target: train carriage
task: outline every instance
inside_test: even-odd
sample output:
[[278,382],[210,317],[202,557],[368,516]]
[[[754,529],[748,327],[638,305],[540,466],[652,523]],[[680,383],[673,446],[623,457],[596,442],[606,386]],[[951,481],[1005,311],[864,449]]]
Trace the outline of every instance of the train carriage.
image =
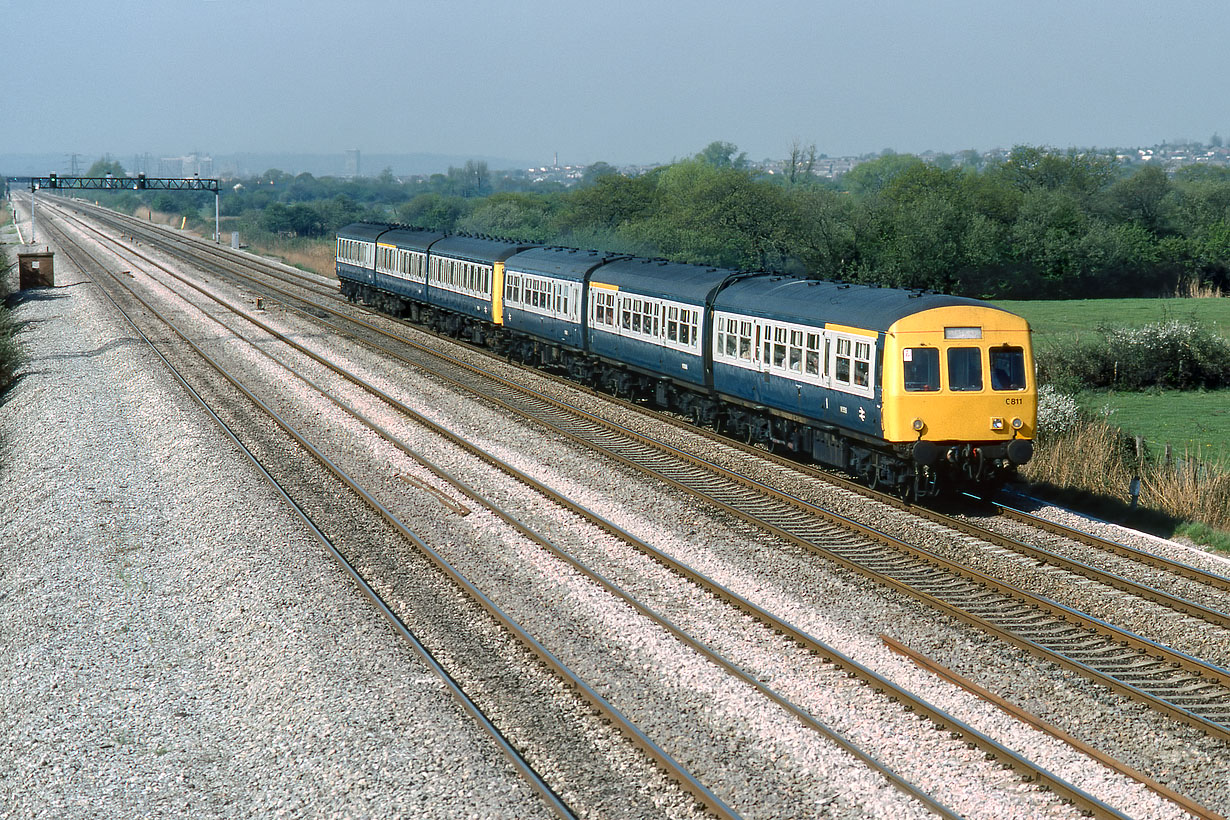
[[589,313],[588,349],[593,355],[628,366],[636,371],[705,389],[709,387],[707,350],[704,340],[709,332],[706,325],[707,305],[719,288],[736,273],[727,270],[647,259],[620,259],[601,266],[591,277],[587,302]]
[[[933,484],[942,472],[977,483],[1031,458],[1036,391],[1026,364],[1030,357],[1028,325],[1021,318],[977,300],[934,294],[763,275],[735,281],[714,300],[713,372],[715,390],[728,402],[746,409],[727,415],[745,437],[778,443],[865,476],[872,484]],[[923,495],[929,486],[914,486]]]
[[410,227],[396,227],[377,237],[375,263],[375,286],[395,295],[421,301],[426,298],[428,257],[434,244],[448,235],[442,232],[423,230]]
[[372,286],[374,282],[374,268],[377,241],[381,235],[389,232],[390,226],[381,224],[361,223],[354,223],[338,231],[336,247],[337,274],[341,282],[344,295],[351,296],[358,286]]
[[426,300],[435,307],[459,316],[500,325],[502,320],[504,261],[511,256],[534,245],[466,235],[450,235],[434,243],[428,260]]
[[521,360],[550,365],[558,363],[560,348],[583,350],[588,319],[584,297],[587,279],[595,269],[615,257],[597,252],[555,247],[540,247],[520,252],[506,259],[504,278],[503,325],[510,335],[511,353]]
[[779,446],[864,476],[871,484],[922,497],[956,486],[991,487],[1031,459],[1037,400],[1028,325],[1022,318],[975,299],[734,271],[392,226],[358,223],[338,233],[337,271],[344,294],[435,329],[489,347],[518,359],[568,372],[573,378],[630,398],[644,398],[744,439]]

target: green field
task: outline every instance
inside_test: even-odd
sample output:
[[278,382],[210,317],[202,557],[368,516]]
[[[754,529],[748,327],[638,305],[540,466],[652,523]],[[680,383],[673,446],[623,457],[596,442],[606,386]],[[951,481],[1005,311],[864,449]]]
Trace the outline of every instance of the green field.
[[[1154,451],[1160,453],[1166,443],[1170,443],[1176,456],[1200,453],[1202,458],[1230,463],[1230,391],[1196,392],[1145,392],[1139,393],[1091,391],[1078,397],[1083,407],[1096,412],[1107,406],[1114,410],[1109,421],[1131,434],[1143,436]],[[1035,350],[1053,351],[1086,334],[1093,334],[1100,325],[1139,326],[1154,322],[1174,320],[1185,321],[1195,320],[1230,339],[1230,298],[1176,299],[1124,299],[1049,301],[1001,301],[996,304],[1026,318],[1033,328]]]
[[1108,407],[1114,411],[1108,420],[1125,431],[1145,437],[1151,451],[1160,456],[1166,443],[1171,445],[1174,458],[1198,457],[1202,460],[1230,464],[1230,390],[1206,392],[1159,392],[1155,393],[1091,392],[1079,397],[1080,403],[1089,410],[1098,411]]
[[1117,299],[1050,301],[998,301],[994,304],[1025,317],[1033,328],[1035,346],[1061,344],[1071,338],[1094,332],[1101,325],[1126,326],[1140,326],[1154,322],[1176,320],[1185,321],[1196,320],[1230,338],[1230,298],[1174,299]]

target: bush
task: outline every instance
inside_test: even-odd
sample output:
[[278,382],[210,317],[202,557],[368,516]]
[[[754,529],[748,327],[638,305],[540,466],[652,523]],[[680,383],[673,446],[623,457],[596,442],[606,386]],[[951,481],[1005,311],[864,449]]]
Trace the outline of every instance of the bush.
[[15,336],[16,329],[10,310],[0,306],[0,394],[15,380],[18,371],[24,362],[24,354]]
[[1079,425],[1088,421],[1087,415],[1080,408],[1074,396],[1063,392],[1051,384],[1045,384],[1038,389],[1037,429],[1039,438],[1045,440],[1055,439],[1068,433]]
[[[16,339],[16,328],[10,311],[0,304],[0,393],[3,393],[16,377],[17,372],[25,361],[24,354]],[[9,267],[7,254],[0,247],[0,276],[0,299],[8,296],[8,273]]]
[[1098,327],[1098,339],[1078,343],[1070,347],[1040,351],[1038,357],[1039,379],[1069,391],[1094,388],[1111,388],[1124,390],[1165,389],[1185,390],[1230,388],[1230,344],[1216,333],[1198,322],[1172,320],[1149,324],[1139,328]]

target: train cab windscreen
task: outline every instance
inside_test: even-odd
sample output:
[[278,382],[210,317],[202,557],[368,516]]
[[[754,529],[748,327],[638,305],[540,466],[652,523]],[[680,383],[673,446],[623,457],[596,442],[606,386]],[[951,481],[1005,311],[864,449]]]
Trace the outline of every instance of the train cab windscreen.
[[957,392],[982,390],[983,384],[981,349],[974,347],[954,347],[947,350],[949,389]]
[[928,392],[940,390],[939,353],[938,348],[905,348],[903,352],[903,358],[905,389],[912,392],[926,391]]

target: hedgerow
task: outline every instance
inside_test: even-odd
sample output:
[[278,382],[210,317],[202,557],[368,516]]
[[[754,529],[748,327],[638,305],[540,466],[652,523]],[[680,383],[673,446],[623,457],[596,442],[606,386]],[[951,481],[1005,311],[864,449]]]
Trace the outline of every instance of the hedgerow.
[[1230,344],[1213,330],[1198,322],[1170,320],[1134,328],[1099,326],[1096,338],[1083,340],[1073,345],[1038,351],[1039,379],[1070,392],[1086,389],[1107,388],[1126,390],[1165,389],[1182,390],[1230,388]]

